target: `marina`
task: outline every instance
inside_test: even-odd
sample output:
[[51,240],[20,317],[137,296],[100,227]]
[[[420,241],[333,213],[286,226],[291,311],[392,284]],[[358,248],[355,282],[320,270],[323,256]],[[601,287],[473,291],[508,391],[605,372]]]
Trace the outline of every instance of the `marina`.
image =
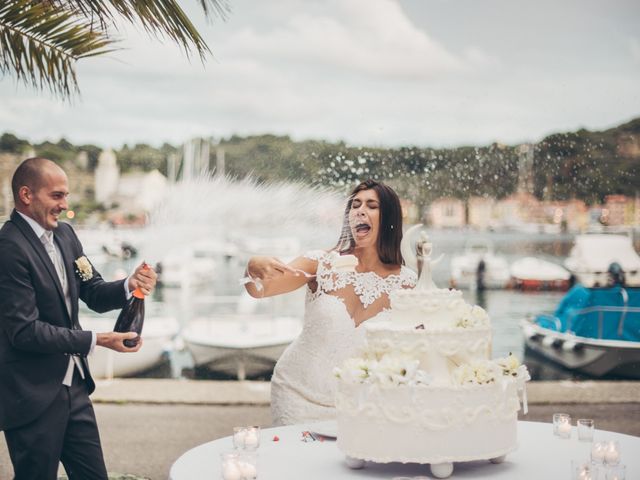
[[[249,298],[240,284],[248,254],[244,247],[237,256],[229,253],[233,250],[226,244],[226,248],[210,249],[206,260],[215,262],[216,268],[210,282],[186,283],[178,288],[159,288],[148,301],[151,310],[159,315],[175,318],[179,329],[170,345],[174,349],[165,355],[166,363],[162,369],[150,372],[128,372],[126,376],[151,376],[232,379],[243,378],[268,379],[277,358],[296,335],[301,327],[304,299],[303,289],[281,297],[259,300]],[[592,378],[588,373],[570,369],[541,357],[535,349],[525,347],[527,343],[520,322],[543,312],[552,313],[564,296],[564,291],[537,289],[462,289],[465,300],[486,309],[492,321],[493,335],[493,358],[512,353],[532,365],[531,371],[535,379]],[[446,230],[426,229],[438,251],[444,254],[443,259],[433,267],[433,279],[440,288],[448,287],[453,258],[471,241],[492,243],[495,251],[511,265],[526,257],[542,258],[555,265],[563,265],[573,246],[574,236],[569,234],[527,233],[510,231],[498,232],[479,232],[468,230]],[[130,270],[135,263],[134,259],[111,259],[101,268],[106,277]],[[140,244],[144,244],[145,230],[129,231],[130,237],[137,237]],[[295,256],[290,246],[296,242],[289,239],[283,251]],[[275,242],[255,240],[254,245],[261,245],[259,253],[266,253],[262,245]],[[301,250],[298,254],[321,246],[312,244],[309,249]]]

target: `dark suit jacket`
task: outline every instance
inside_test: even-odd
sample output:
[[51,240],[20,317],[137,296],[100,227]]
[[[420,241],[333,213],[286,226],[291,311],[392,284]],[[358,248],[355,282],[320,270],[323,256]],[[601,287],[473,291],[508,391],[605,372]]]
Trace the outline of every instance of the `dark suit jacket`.
[[15,210],[0,231],[0,431],[17,427],[36,419],[55,398],[60,388],[69,362],[69,354],[80,354],[87,377],[87,385],[91,394],[95,387],[86,359],[91,345],[91,332],[81,330],[78,320],[78,298],[82,299],[93,311],[102,312],[123,307],[126,301],[123,281],[105,282],[94,268],[92,279],[82,281],[76,270],[74,261],[84,255],[81,243],[70,225],[60,222],[53,235],[64,260],[72,308],[71,316],[67,310],[61,285],[53,264],[42,243],[28,223]]

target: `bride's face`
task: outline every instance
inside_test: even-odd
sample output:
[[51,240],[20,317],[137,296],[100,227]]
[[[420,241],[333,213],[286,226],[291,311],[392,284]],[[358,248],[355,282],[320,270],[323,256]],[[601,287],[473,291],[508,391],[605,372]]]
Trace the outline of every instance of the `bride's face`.
[[380,223],[380,207],[378,193],[373,189],[358,191],[353,198],[353,200],[349,214],[349,222],[352,234],[357,247],[376,246]]

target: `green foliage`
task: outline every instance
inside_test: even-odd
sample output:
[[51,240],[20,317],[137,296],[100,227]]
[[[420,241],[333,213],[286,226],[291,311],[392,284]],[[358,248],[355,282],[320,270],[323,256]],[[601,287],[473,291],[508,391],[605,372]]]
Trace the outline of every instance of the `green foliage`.
[[[383,180],[393,186],[402,197],[409,198],[421,206],[438,197],[451,197],[466,199],[475,196],[502,198],[515,192],[518,187],[519,165],[522,159],[518,147],[495,144],[482,147],[464,147],[445,149],[406,147],[394,149],[358,147],[320,141],[293,142],[288,136],[263,135],[250,137],[231,136],[211,148],[210,165],[215,166],[216,148],[224,148],[227,174],[237,178],[251,176],[260,182],[295,180],[318,186],[331,186],[347,192],[358,182],[368,178]],[[640,186],[640,118],[604,132],[581,131],[550,135],[534,146],[532,171],[533,193],[540,199],[558,200],[574,198],[597,204],[610,194],[636,195]],[[122,172],[157,169],[167,175],[167,158],[172,155],[180,156],[183,150],[166,143],[159,148],[144,144],[124,146],[116,155]],[[75,159],[80,151],[88,152],[89,172],[94,170],[101,149],[92,145],[74,146],[63,138],[57,143],[45,142],[35,146],[37,154],[59,162]],[[0,136],[0,151],[16,151],[28,147],[28,142],[8,133]]]
[[115,152],[122,173],[134,170],[150,171],[154,169],[157,169],[166,176],[167,170],[167,156],[173,150],[166,144],[160,149],[144,144],[138,144],[131,148],[126,145],[120,150]]
[[18,154],[22,154],[30,145],[28,141],[20,139],[14,135],[10,133],[4,133],[0,138],[0,152],[14,153]]
[[537,196],[555,199],[579,198],[591,204],[602,202],[605,196],[611,194],[636,195],[640,189],[640,118],[624,125],[601,132],[590,132],[584,129],[574,133],[556,134],[549,136],[536,145],[534,165],[535,181],[535,192]]

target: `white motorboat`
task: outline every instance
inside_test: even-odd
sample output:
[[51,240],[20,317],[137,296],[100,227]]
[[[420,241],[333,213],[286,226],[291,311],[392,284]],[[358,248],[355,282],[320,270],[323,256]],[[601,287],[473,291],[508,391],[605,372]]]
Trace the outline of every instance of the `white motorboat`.
[[524,290],[567,290],[569,287],[570,277],[571,273],[560,265],[534,257],[523,257],[513,262],[510,267],[511,281],[511,286]]
[[[144,342],[142,348],[136,353],[120,353],[106,348],[96,347],[93,353],[88,358],[92,376],[96,378],[108,378],[133,376],[149,370],[167,360],[167,356],[179,331],[179,325],[176,319],[169,317],[150,317],[145,320],[142,336]],[[107,332],[112,331],[116,320],[109,318],[84,317],[79,320],[85,330],[91,330],[97,332]]]
[[466,244],[464,254],[455,256],[451,259],[451,286],[457,288],[467,288],[471,289],[482,288],[499,289],[508,287],[510,276],[509,266],[505,257],[498,255],[494,253],[492,244],[487,241],[474,241]]
[[630,237],[624,235],[608,234],[585,234],[576,236],[574,245],[568,257],[565,261],[565,265],[569,271],[575,275],[577,281],[587,287],[606,286],[609,278],[608,269],[612,263],[618,263],[624,272],[626,285],[630,287],[640,287],[640,257],[634,248]]
[[211,370],[235,376],[240,380],[247,378],[269,373],[284,350],[301,332],[301,322],[298,318],[283,316],[274,316],[270,314],[244,313],[234,313],[215,315],[193,319],[181,334],[187,347],[191,353],[196,367],[205,366]]

